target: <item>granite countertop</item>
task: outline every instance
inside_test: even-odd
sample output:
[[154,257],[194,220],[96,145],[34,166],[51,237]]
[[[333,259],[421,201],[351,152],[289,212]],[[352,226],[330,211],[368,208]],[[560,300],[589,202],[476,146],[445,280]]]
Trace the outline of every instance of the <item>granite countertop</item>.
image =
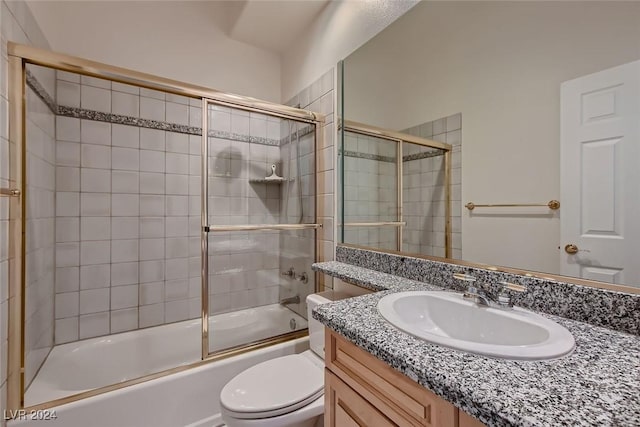
[[314,310],[313,317],[358,346],[489,426],[640,426],[640,337],[544,313],[540,314],[564,326],[575,336],[576,348],[573,353],[560,359],[545,361],[521,361],[493,359],[428,343],[402,332],[383,319],[375,307],[383,296],[393,292],[413,290],[442,290],[439,287],[335,261],[314,264],[313,269],[378,292],[321,305]]

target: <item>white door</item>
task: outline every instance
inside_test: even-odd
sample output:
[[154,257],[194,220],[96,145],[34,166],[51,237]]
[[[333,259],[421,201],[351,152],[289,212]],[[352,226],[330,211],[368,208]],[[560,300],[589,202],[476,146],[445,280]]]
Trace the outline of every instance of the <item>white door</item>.
[[[636,61],[563,83],[561,91],[561,274],[613,283],[640,286],[640,61]],[[567,250],[565,245],[575,245]]]

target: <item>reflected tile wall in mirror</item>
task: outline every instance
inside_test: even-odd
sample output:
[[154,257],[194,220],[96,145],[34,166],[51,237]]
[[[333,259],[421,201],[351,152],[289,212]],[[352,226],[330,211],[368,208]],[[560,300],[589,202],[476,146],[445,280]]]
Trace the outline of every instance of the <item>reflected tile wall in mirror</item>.
[[344,169],[344,219],[345,225],[344,242],[365,246],[397,250],[397,232],[395,227],[365,227],[349,226],[350,223],[397,221],[398,211],[397,142],[386,139],[364,135],[349,131],[345,131],[345,135],[343,155]]
[[[425,255],[445,257],[445,226],[446,220],[444,203],[447,198],[444,185],[445,169],[444,151],[404,142],[403,150],[403,218],[407,223],[403,235],[402,251]],[[451,258],[461,259],[462,248],[461,223],[461,186],[462,114],[458,113],[438,120],[423,123],[403,130],[407,134],[450,144],[452,145],[451,176],[451,228],[452,249]]]

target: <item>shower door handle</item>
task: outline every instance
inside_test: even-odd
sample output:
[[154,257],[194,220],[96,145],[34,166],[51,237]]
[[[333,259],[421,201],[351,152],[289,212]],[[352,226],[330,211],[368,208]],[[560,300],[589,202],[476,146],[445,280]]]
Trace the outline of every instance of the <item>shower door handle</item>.
[[267,230],[294,230],[317,229],[322,228],[322,224],[294,223],[296,224],[258,224],[236,225],[212,226],[206,227],[205,231],[212,232],[223,232],[244,231]]

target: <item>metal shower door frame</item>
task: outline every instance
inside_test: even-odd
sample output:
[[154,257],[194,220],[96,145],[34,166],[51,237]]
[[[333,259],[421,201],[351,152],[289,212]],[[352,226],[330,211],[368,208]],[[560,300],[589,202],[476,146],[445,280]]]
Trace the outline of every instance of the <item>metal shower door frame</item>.
[[[201,258],[202,332],[202,360],[248,348],[252,349],[258,346],[263,346],[275,344],[304,335],[306,330],[293,332],[214,352],[209,352],[209,346],[211,339],[209,328],[209,246],[208,239],[210,233],[240,231],[281,230],[314,230],[314,241],[315,239],[313,262],[316,262],[319,249],[318,229],[322,228],[322,224],[317,222],[318,196],[321,191],[319,180],[317,179],[318,165],[317,157],[318,143],[322,137],[322,126],[323,120],[311,119],[289,114],[285,111],[268,111],[253,105],[241,105],[220,100],[203,98],[202,103],[201,173]],[[315,197],[314,210],[314,219],[312,223],[273,224],[251,224],[218,226],[209,223],[209,204],[208,200],[209,174],[208,164],[209,160],[209,105],[216,105],[280,118],[313,125],[315,129],[314,142]],[[315,274],[315,291],[321,290],[318,274]]]

